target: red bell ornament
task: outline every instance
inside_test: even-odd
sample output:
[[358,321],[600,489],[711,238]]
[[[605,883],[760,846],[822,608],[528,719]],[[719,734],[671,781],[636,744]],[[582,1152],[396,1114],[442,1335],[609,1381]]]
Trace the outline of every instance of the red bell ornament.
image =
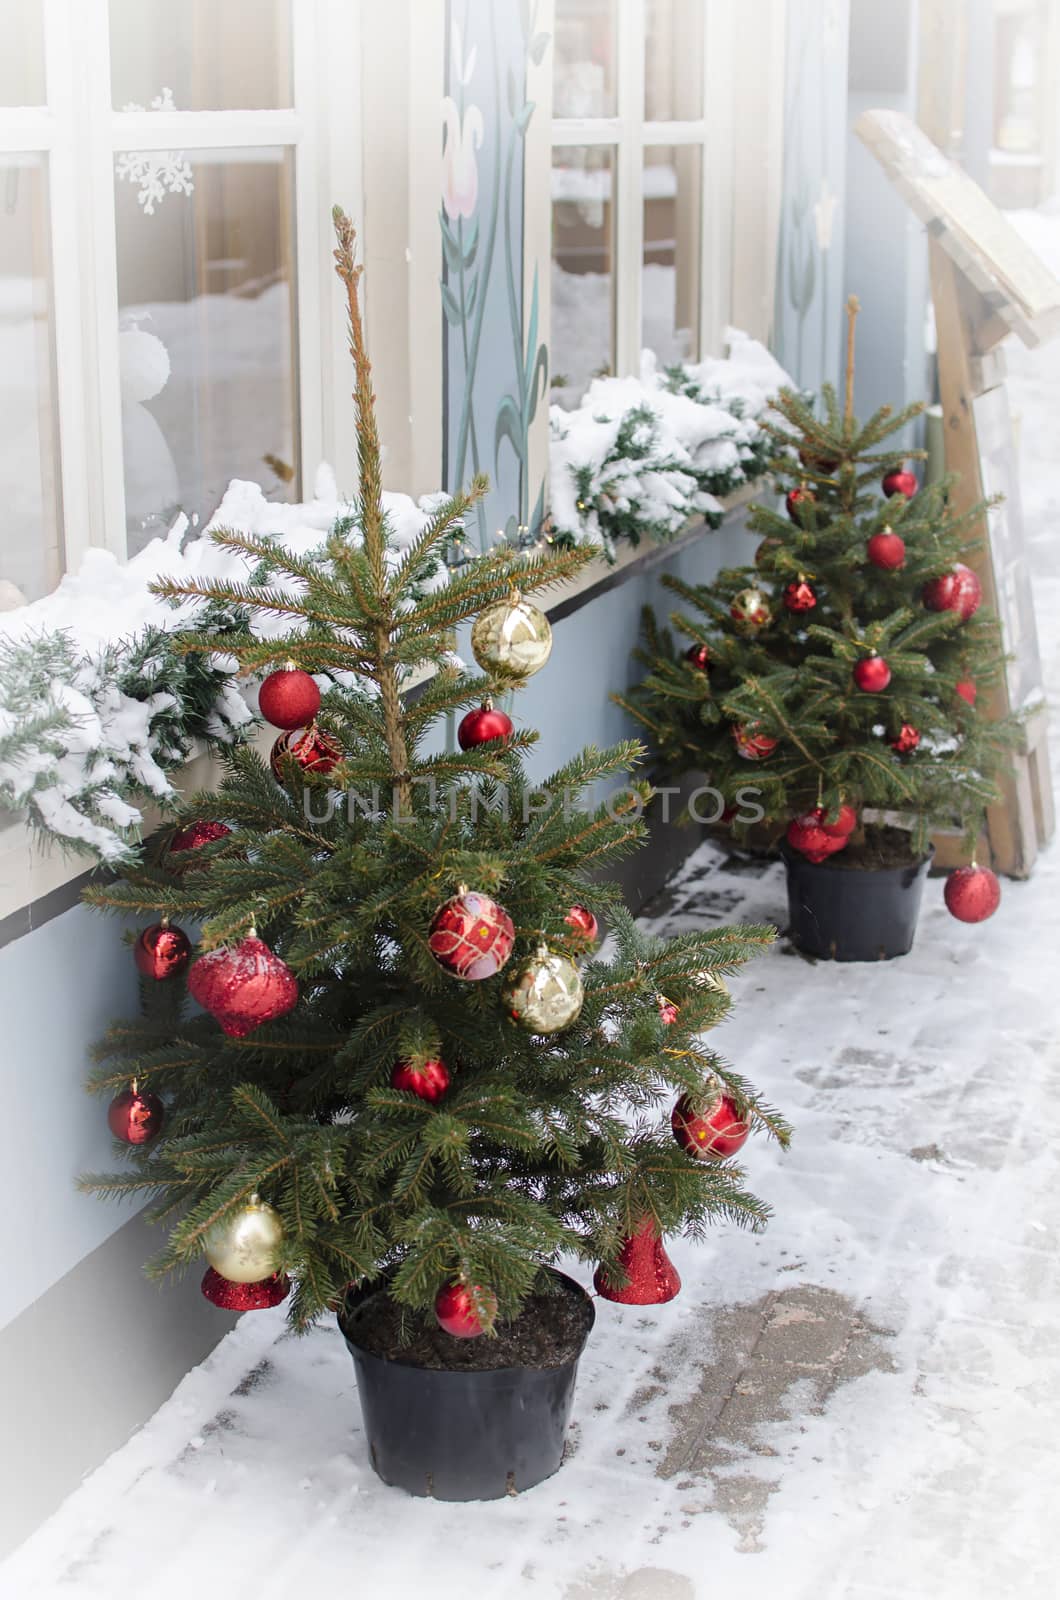
[[853,676],[858,688],[866,692],[877,693],[884,691],[891,682],[891,671],[886,661],[880,656],[874,654],[857,660],[853,669]]
[[248,1283],[235,1283],[224,1277],[212,1267],[208,1267],[201,1282],[201,1291],[205,1298],[219,1308],[239,1312],[270,1308],[281,1303],[290,1292],[291,1282],[287,1275],[278,1273],[258,1282]]
[[429,1103],[437,1103],[444,1095],[451,1083],[451,1075],[445,1063],[440,1059],[435,1058],[416,1063],[406,1059],[395,1062],[391,1074],[391,1087],[410,1092]]
[[466,751],[496,740],[507,741],[514,731],[514,724],[504,711],[495,708],[488,697],[481,706],[470,711],[462,718],[457,730],[457,738],[461,749]]
[[709,662],[709,652],[707,646],[699,642],[690,646],[684,655],[684,660],[698,670],[707,673]]
[[587,908],[578,904],[573,904],[570,908],[564,920],[577,936],[582,938],[589,942],[595,942],[599,934],[599,927],[597,917]]
[[955,611],[965,622],[972,617],[981,603],[982,591],[980,582],[974,571],[962,563],[957,563],[951,572],[929,581],[923,588],[922,599],[926,608],[934,612]]
[[314,723],[306,728],[282,734],[273,745],[270,755],[270,765],[276,781],[282,783],[284,778],[282,763],[284,757],[291,758],[304,773],[326,777],[337,766],[342,757],[342,751],[332,738]]
[[162,981],[180,972],[187,965],[191,947],[189,939],[182,929],[163,919],[160,923],[152,925],[141,932],[133,948],[134,963],[142,975],[157,981]]
[[435,1316],[441,1328],[453,1337],[464,1339],[476,1338],[486,1332],[492,1325],[497,1313],[497,1299],[492,1290],[479,1286],[469,1287],[463,1284],[449,1283],[440,1288],[435,1301]]
[[737,752],[743,759],[754,761],[767,759],[777,747],[779,740],[758,731],[758,724],[733,725],[732,732]]
[[906,548],[904,540],[889,527],[872,535],[867,542],[866,552],[869,562],[878,568],[888,571],[900,570],[904,565],[906,556]]
[[292,662],[282,669],[272,672],[263,682],[259,691],[259,709],[264,718],[277,727],[287,730],[295,730],[311,724],[321,705],[321,693],[313,677]]
[[803,613],[812,610],[817,604],[817,594],[809,582],[802,578],[788,583],[783,592],[783,603],[788,610],[794,613]]
[[975,707],[977,694],[977,686],[974,679],[963,679],[958,681],[955,687],[955,693],[970,706]]
[[155,1094],[139,1090],[135,1081],[131,1086],[118,1094],[108,1108],[107,1119],[110,1130],[114,1137],[129,1145],[141,1146],[153,1140],[161,1132],[165,1110],[162,1100]]
[[785,497],[785,505],[788,516],[797,526],[802,526],[802,513],[816,504],[816,496],[813,491],[804,485],[791,490]]
[[643,1305],[661,1304],[670,1301],[680,1292],[681,1280],[676,1268],[668,1256],[651,1218],[645,1220],[636,1233],[626,1238],[620,1249],[618,1264],[625,1279],[624,1285],[617,1278],[613,1281],[602,1263],[594,1274],[594,1286],[601,1297],[620,1304]]
[[285,963],[278,957],[253,932],[236,946],[217,949],[199,957],[191,966],[188,976],[188,990],[194,1000],[216,1019],[227,1036],[244,1038],[259,1027],[289,1012],[297,1003],[299,991],[297,980]]
[[920,731],[914,726],[903,722],[897,735],[891,742],[891,748],[901,755],[907,755],[913,753],[918,747],[921,741]]
[[675,1140],[684,1150],[702,1160],[723,1160],[737,1153],[750,1135],[750,1122],[741,1115],[732,1099],[722,1092],[701,1112],[697,1111],[690,1096],[682,1095],[674,1107],[671,1117],[671,1124]]
[[503,906],[488,896],[461,885],[457,893],[439,908],[431,922],[427,942],[431,954],[443,969],[455,977],[467,981],[479,981],[493,976],[503,968],[511,955],[515,934],[512,920]]
[[974,864],[954,870],[946,880],[944,898],[947,909],[958,920],[969,923],[978,923],[991,917],[997,911],[1001,897],[1001,887],[997,875],[990,869]]
[[228,836],[232,832],[228,826],[220,822],[208,820],[197,820],[191,824],[179,829],[170,841],[169,848],[170,854],[194,850]]
[[919,484],[916,475],[911,471],[903,469],[896,469],[887,473],[882,480],[882,489],[885,496],[891,498],[898,494],[903,495],[907,500],[911,500],[918,492]]

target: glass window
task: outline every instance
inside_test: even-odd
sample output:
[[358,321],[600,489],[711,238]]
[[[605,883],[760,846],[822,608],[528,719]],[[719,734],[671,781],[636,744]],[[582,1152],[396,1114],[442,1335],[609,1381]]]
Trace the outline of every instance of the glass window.
[[47,171],[44,156],[34,154],[0,155],[0,478],[5,496],[0,524],[0,603],[5,609],[49,592],[61,576],[63,557],[59,509],[57,435],[55,421],[48,218]]
[[646,12],[644,114],[646,121],[699,120],[703,115],[703,42],[704,8],[701,0],[648,0]]
[[114,109],[149,108],[161,99],[164,107],[182,110],[276,109],[292,105],[290,0],[150,0],[109,0],[112,94]]
[[615,0],[556,0],[553,111],[554,117],[610,117],[616,112],[615,79]]
[[42,0],[17,0],[17,4],[5,8],[2,15],[2,43],[0,47],[0,106],[37,106],[45,103],[45,78],[43,53]]
[[648,148],[644,152],[643,189],[642,344],[654,351],[663,364],[697,357],[699,342],[699,265],[702,197],[701,186],[702,151],[699,145]]
[[[211,516],[233,476],[261,483],[273,499],[296,500],[301,497],[296,383],[293,239],[293,151],[282,149],[127,153],[116,158],[116,197],[125,487],[130,555],[169,526],[178,509],[203,519]],[[159,182],[163,193],[149,214],[142,194]],[[174,188],[157,175],[160,162],[180,175]]]
[[553,238],[551,328],[552,398],[562,405],[577,406],[591,377],[612,369],[614,341],[613,214],[613,151],[606,146],[560,147],[553,150],[552,188]]

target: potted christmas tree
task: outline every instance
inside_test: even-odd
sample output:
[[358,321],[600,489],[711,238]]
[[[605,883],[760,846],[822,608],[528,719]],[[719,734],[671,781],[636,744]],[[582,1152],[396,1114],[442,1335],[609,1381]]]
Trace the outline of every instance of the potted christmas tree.
[[970,531],[984,516],[983,504],[958,517],[948,505],[949,478],[924,487],[906,465],[910,453],[887,445],[922,408],[913,405],[895,416],[885,407],[862,425],[852,413],[855,300],[850,304],[845,408],[829,385],[822,389],[823,415],[790,389],[776,397],[774,480],[785,495],[784,511],[752,506],[748,528],[760,538],[752,567],[724,570],[709,587],[663,580],[690,608],[669,618],[687,648],[646,614],[646,647],[635,654],[648,673],[628,695],[614,697],[648,730],[661,762],[672,771],[705,770],[726,803],[721,819],[740,837],[755,820],[786,832],[781,848],[787,866],[791,936],[806,953],[845,961],[901,956],[912,944],[934,826],[964,830],[972,862],[947,879],[946,902],[955,917],[976,922],[993,913],[1001,894],[995,874],[975,862],[975,843],[1014,735],[1013,721],[992,720],[983,707],[1004,666],[997,621],[982,611],[980,581],[964,561]]
[[[247,670],[267,670],[259,704],[279,733],[270,764],[248,747],[231,756],[220,790],[197,795],[150,863],[89,894],[94,904],[150,921],[134,945],[145,997],[141,1019],[113,1028],[92,1085],[111,1097],[110,1122],[128,1160],[121,1171],[83,1180],[102,1195],[142,1194],[171,1231],[152,1271],[208,1263],[202,1289],[216,1304],[248,1310],[286,1300],[295,1329],[335,1311],[354,1358],[373,1466],[386,1481],[445,1499],[491,1497],[528,1488],[559,1466],[579,1355],[594,1318],[591,1299],[553,1265],[565,1254],[595,1264],[598,1293],[625,1305],[665,1302],[680,1288],[662,1239],[720,1218],[759,1226],[767,1214],[730,1159],[756,1127],[786,1141],[786,1127],[699,1037],[729,1006],[721,978],[769,943],[771,929],[724,928],[663,942],[641,935],[596,870],[640,841],[643,785],[589,811],[577,799],[584,787],[634,766],[637,745],[585,751],[533,789],[522,762],[535,737],[489,703],[546,664],[552,634],[529,596],[581,569],[588,551],[495,551],[433,587],[436,559],[471,497],[458,495],[399,558],[380,501],[379,451],[349,222],[337,212],[337,270],[348,291],[358,419],[360,497],[315,554],[294,557],[264,539],[218,531],[216,542],[248,556],[247,582],[160,587],[182,603],[196,594],[246,619],[223,643]],[[453,663],[453,629],[470,618],[478,674]],[[427,662],[435,671],[417,700],[402,694],[403,679]],[[439,749],[438,723],[462,710],[457,749]],[[608,959],[593,954],[604,914],[614,943]],[[207,631],[182,639],[189,652],[217,647]],[[179,922],[199,928],[197,955]]]

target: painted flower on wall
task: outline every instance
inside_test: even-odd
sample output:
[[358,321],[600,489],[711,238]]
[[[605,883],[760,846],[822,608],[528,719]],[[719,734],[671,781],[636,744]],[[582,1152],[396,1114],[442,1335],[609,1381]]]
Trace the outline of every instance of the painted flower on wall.
[[478,195],[478,168],[476,153],[482,144],[485,130],[482,110],[475,104],[467,106],[462,119],[455,101],[447,95],[442,101],[443,123],[443,143],[441,192],[446,215],[451,221],[461,217],[470,218],[475,211]]

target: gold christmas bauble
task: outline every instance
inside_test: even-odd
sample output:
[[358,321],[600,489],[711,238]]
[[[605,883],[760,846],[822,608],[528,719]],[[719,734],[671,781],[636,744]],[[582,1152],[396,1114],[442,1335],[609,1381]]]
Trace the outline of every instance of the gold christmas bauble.
[[757,588],[747,588],[735,594],[730,606],[730,615],[739,627],[746,632],[753,633],[769,625],[772,619],[767,597]]
[[245,1206],[220,1221],[207,1233],[204,1243],[205,1255],[210,1265],[224,1278],[233,1283],[256,1283],[270,1277],[278,1270],[284,1229],[281,1218],[275,1208],[253,1194]]
[[568,958],[541,945],[536,952],[520,965],[504,989],[504,1003],[513,1019],[532,1033],[549,1034],[560,1031],[573,1023],[581,1011],[584,995],[582,982],[577,966]]
[[519,677],[528,677],[540,670],[548,660],[552,646],[552,632],[549,622],[541,610],[515,592],[505,600],[487,607],[477,618],[472,628],[471,641],[473,654],[480,667],[486,672],[501,671]]

